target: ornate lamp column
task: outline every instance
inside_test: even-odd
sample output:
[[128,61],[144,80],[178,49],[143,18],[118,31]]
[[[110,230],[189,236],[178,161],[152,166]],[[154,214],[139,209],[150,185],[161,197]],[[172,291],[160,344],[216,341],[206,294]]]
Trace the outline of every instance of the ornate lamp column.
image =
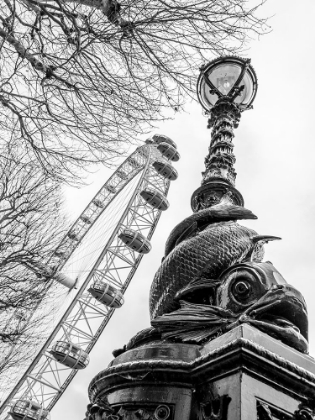
[[257,78],[249,59],[245,60],[238,57],[223,57],[212,61],[201,68],[201,72],[197,84],[197,93],[199,101],[206,112],[210,117],[208,121],[208,128],[212,128],[211,141],[208,154],[205,159],[206,168],[203,173],[202,186],[193,193],[191,204],[194,212],[218,203],[224,194],[228,193],[232,203],[242,206],[244,202],[242,195],[235,187],[236,172],[234,168],[235,158],[233,151],[234,128],[237,128],[241,117],[241,112],[251,108],[257,92]]
[[115,359],[92,380],[89,389],[90,402],[85,420],[314,420],[315,396],[315,362],[308,354],[308,322],[306,306],[303,296],[294,286],[288,284],[272,263],[263,261],[263,245],[276,237],[261,235],[237,223],[236,220],[257,218],[252,212],[243,207],[243,198],[234,186],[235,177],[233,147],[233,130],[239,123],[241,112],[251,107],[257,88],[256,76],[248,61],[237,57],[222,57],[202,68],[198,83],[198,98],[210,116],[209,126],[213,127],[210,147],[201,187],[193,193],[192,206],[194,213],[176,226],[167,239],[164,258],[153,279],[150,295],[151,327],[141,331],[121,349],[114,352]]

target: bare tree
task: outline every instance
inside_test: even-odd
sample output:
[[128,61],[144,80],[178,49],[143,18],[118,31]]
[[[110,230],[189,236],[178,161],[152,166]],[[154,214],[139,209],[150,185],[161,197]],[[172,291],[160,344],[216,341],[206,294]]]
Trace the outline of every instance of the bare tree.
[[256,10],[265,0],[258,0],[258,5],[248,8],[246,0],[123,0],[119,3],[115,0],[1,0],[0,33],[0,134],[7,142],[24,144],[25,150],[35,156],[45,170],[56,176],[68,176],[75,173],[76,166],[96,162],[109,163],[126,148],[126,143],[134,141],[160,119],[170,117],[183,106],[184,98],[194,93],[197,68],[215,54],[236,53],[242,50],[248,36],[263,32],[265,21],[256,17]]
[[31,162],[23,163],[23,156],[15,151],[6,149],[0,156],[0,312],[1,316],[0,333],[0,372],[11,362],[15,363],[22,354],[23,344],[26,340],[32,340],[36,339],[37,332],[34,324],[39,322],[38,318],[32,318],[32,314],[49,289],[50,285],[46,275],[46,269],[49,259],[64,233],[64,222],[60,214],[60,207],[61,201],[58,186],[50,179],[43,176],[37,165]]

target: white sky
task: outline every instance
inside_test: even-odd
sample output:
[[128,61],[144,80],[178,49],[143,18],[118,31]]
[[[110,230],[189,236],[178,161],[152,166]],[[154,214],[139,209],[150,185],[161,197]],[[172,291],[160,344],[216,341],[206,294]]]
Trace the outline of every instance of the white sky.
[[[315,112],[314,106],[315,92],[314,71],[315,17],[315,0],[303,0],[298,3],[285,0],[274,0],[267,3],[260,12],[265,15],[273,16],[270,22],[273,32],[250,44],[247,56],[251,58],[259,79],[259,87],[253,110],[244,113],[239,127],[235,132],[235,147],[237,179],[235,184],[245,198],[245,206],[258,216],[258,220],[247,223],[261,234],[269,234],[282,237],[283,241],[276,241],[266,245],[266,260],[272,261],[288,282],[300,290],[306,298],[309,311],[310,353],[315,355],[315,305],[313,301],[315,283],[315,186],[315,141],[314,134]],[[127,292],[125,305],[115,313],[91,354],[91,362],[87,369],[78,373],[52,412],[52,420],[74,420],[83,419],[87,402],[87,388],[91,380],[100,370],[105,369],[112,358],[111,351],[122,346],[138,331],[149,326],[148,300],[149,288],[163,254],[165,241],[172,228],[187,215],[191,214],[190,203],[191,194],[200,184],[204,161],[210,141],[210,131],[206,129],[206,120],[202,115],[200,105],[192,104],[186,108],[187,113],[178,115],[174,121],[163,123],[156,131],[167,135],[177,143],[182,159],[175,165],[179,172],[179,179],[172,183],[169,196],[170,208],[163,214],[152,241],[153,249],[143,260]],[[75,208],[73,218],[83,208],[109,176],[110,172],[98,173],[91,187],[67,192],[68,208]]]

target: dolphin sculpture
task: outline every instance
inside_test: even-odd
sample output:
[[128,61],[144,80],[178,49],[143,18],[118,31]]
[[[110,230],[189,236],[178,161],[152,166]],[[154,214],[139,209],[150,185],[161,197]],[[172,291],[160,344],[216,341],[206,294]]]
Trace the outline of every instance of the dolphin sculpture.
[[219,204],[200,211],[185,219],[174,228],[167,239],[165,250],[165,255],[152,283],[150,294],[150,311],[151,319],[178,308],[178,303],[175,299],[176,293],[195,279],[202,278],[217,279],[223,271],[235,264],[244,261],[261,261],[263,257],[263,243],[280,238],[272,236],[265,236],[259,235],[253,230],[238,224],[236,220],[257,218],[251,211],[239,206],[233,205],[226,200],[222,200]]
[[112,353],[116,356],[128,350],[152,342],[169,341],[192,343],[201,345],[242,323],[250,324],[303,353],[308,352],[308,322],[306,304],[300,292],[288,284],[271,262],[262,262],[264,254],[263,246],[266,242],[280,238],[267,235],[259,235],[253,230],[238,224],[236,220],[257,218],[251,211],[223,200],[218,205],[200,211],[185,219],[174,228],[167,239],[164,258],[153,280],[150,295],[150,311],[152,327],[141,331],[132,338],[127,345]]

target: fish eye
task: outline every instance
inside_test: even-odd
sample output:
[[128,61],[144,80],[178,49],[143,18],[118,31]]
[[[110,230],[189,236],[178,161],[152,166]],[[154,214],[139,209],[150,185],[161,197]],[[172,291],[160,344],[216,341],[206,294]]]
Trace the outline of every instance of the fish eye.
[[217,291],[216,300],[216,304],[237,313],[245,309],[259,299],[265,292],[265,288],[259,270],[256,270],[251,267],[241,266],[236,266],[225,272],[221,278],[222,282]]
[[249,281],[243,277],[239,279],[233,284],[231,292],[232,292],[235,298],[241,301],[243,301],[247,299],[251,293],[252,289],[252,287]]

